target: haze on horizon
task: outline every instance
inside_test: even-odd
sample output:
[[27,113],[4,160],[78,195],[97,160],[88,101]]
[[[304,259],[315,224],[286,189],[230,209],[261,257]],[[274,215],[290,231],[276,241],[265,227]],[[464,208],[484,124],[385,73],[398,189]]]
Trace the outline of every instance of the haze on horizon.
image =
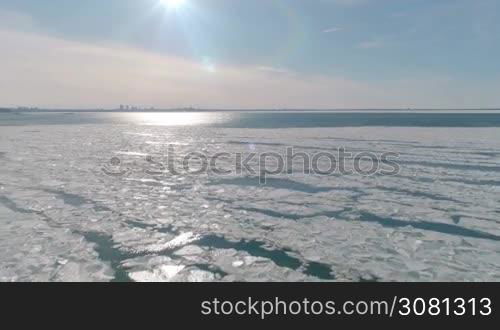
[[500,3],[496,0],[251,0],[113,0],[53,0],[49,2],[32,0],[0,0],[0,41],[1,47],[0,106],[29,106],[47,108],[114,108],[119,104],[164,108],[184,107],[236,109],[273,108],[325,109],[342,108],[494,108],[500,105]]

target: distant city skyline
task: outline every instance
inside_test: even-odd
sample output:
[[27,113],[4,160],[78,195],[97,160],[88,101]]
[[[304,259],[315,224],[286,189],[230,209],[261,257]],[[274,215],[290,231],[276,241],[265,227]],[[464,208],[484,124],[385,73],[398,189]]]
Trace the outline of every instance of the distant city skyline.
[[53,0],[49,2],[30,0],[0,0],[0,41],[1,45],[0,108],[34,107],[52,109],[114,109],[121,104],[139,107],[162,109],[183,108],[224,109],[354,109],[496,108],[500,106],[500,2],[496,0],[257,0],[187,0],[175,4],[166,0]]
[[151,112],[174,111],[208,111],[206,112],[215,111],[327,111],[397,111],[430,111],[434,110],[439,111],[500,111],[500,107],[457,108],[456,107],[448,108],[256,108],[252,109],[242,108],[226,108],[180,107],[160,108],[154,107],[145,107],[125,105],[118,105],[120,106],[110,108],[102,107],[79,107],[81,108],[67,107],[54,108],[48,107],[22,107],[24,106],[10,107],[0,106],[0,111],[19,111],[32,112],[36,111],[45,112],[43,111],[49,112],[86,111],[90,112],[109,111],[115,112],[119,111],[128,112]]

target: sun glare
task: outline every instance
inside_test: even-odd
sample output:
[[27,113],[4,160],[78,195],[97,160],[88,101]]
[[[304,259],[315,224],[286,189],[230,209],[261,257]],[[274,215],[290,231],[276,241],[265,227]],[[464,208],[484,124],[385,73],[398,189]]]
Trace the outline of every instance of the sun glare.
[[161,0],[161,3],[168,8],[175,9],[180,8],[184,3],[185,5],[186,0]]

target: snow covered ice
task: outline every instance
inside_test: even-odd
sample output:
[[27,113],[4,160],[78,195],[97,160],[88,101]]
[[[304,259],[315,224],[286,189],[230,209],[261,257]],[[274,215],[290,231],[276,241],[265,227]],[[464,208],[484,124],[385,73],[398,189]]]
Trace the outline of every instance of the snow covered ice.
[[[407,128],[389,127],[246,129],[185,126],[175,127],[122,124],[86,125],[2,126],[0,130],[0,281],[367,281],[500,281],[500,131],[496,128]],[[330,175],[323,176],[294,173],[271,176],[265,186],[249,176],[224,177],[206,174],[150,175],[142,170],[151,167],[145,157],[164,154],[167,145],[174,145],[178,157],[193,151],[241,153],[250,151],[283,153],[287,145],[312,154],[341,147],[351,151],[398,152],[401,172],[395,176]],[[124,171],[122,176],[107,175],[103,169]],[[109,163],[116,156],[120,163]],[[232,166],[222,161],[219,166]]]

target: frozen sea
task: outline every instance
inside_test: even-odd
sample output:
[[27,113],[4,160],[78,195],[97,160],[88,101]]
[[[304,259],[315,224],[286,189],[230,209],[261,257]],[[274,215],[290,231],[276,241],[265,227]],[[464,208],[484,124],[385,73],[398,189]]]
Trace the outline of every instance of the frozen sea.
[[[95,113],[0,113],[0,281],[500,281],[500,112],[273,112]],[[317,175],[294,171],[269,176],[265,185],[248,173],[225,176],[212,173],[168,172],[159,160],[163,159],[168,146],[175,146],[175,162],[191,152],[240,154],[273,152],[283,154],[287,146],[311,155],[345,148],[348,152],[397,153],[400,170],[397,175],[376,175],[345,174]],[[233,163],[221,161],[219,167],[230,169]]]

